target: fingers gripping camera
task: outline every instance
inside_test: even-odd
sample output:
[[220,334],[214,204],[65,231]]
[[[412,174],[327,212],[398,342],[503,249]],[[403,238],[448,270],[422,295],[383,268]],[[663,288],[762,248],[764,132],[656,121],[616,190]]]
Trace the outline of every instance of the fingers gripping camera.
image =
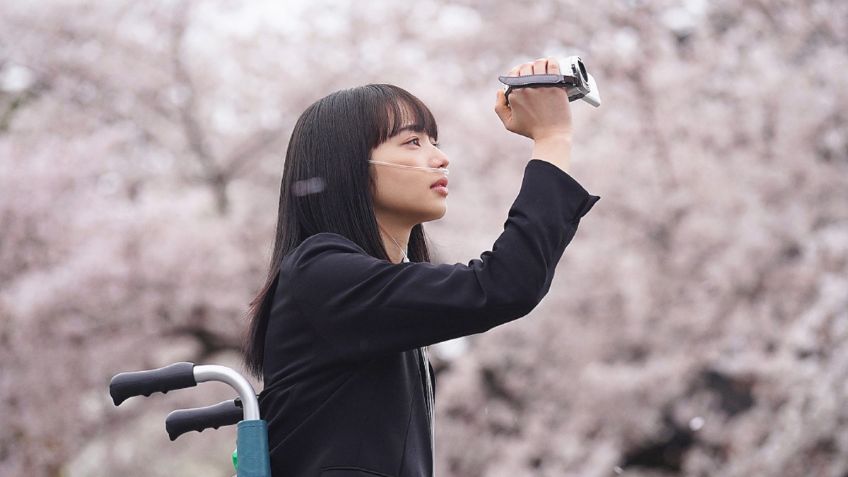
[[498,79],[505,85],[505,94],[507,102],[511,91],[518,88],[556,86],[565,87],[570,102],[580,98],[595,107],[599,107],[601,103],[600,95],[594,78],[588,73],[584,64],[578,55],[562,58],[557,58],[561,74],[539,74],[520,76],[499,76]]

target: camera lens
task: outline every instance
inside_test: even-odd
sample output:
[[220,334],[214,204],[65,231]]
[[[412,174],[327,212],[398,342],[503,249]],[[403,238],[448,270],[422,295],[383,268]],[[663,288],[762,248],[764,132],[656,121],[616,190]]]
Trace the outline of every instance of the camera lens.
[[588,75],[584,64],[581,59],[577,61],[580,73],[584,82],[588,82]]

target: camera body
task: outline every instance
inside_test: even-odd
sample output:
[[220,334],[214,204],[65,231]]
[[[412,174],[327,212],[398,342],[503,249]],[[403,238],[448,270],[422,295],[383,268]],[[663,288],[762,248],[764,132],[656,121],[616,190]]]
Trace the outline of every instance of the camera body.
[[538,74],[522,76],[499,76],[498,78],[505,86],[505,94],[508,105],[510,92],[516,88],[556,86],[565,88],[570,102],[580,98],[595,107],[600,107],[601,99],[597,85],[593,77],[588,72],[580,56],[568,56],[570,57],[555,58],[560,68],[560,74]]

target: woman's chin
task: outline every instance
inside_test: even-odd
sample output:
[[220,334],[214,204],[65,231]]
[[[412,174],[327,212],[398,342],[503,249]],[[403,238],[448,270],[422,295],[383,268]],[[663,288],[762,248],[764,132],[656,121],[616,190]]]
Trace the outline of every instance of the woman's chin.
[[414,216],[418,218],[416,221],[417,223],[421,223],[438,220],[444,217],[447,208],[444,203],[441,205],[435,205],[425,210],[418,209],[415,213],[410,213],[410,217]]
[[427,221],[432,221],[440,219],[446,214],[447,209],[446,204],[442,203],[444,204],[439,208],[429,215],[429,217]]

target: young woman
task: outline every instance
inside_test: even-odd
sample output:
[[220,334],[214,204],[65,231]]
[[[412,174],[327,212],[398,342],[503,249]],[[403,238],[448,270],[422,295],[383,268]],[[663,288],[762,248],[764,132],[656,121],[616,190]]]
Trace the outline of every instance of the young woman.
[[[507,130],[534,139],[532,158],[525,161],[522,187],[491,250],[465,264],[431,264],[422,223],[443,217],[446,210],[449,159],[437,146],[436,120],[422,102],[403,89],[388,84],[373,84],[332,93],[306,108],[294,127],[284,163],[275,246],[266,283],[251,305],[251,320],[245,353],[247,367],[265,382],[259,406],[268,423],[272,471],[278,476],[359,476],[422,477],[434,475],[434,377],[426,355],[426,345],[481,332],[527,315],[549,291],[558,261],[574,236],[580,220],[601,197],[590,194],[568,173],[572,132],[570,108],[565,89],[550,87],[513,90],[508,106],[501,88],[494,108]],[[557,64],[544,58],[512,68],[510,76],[558,72]]]

